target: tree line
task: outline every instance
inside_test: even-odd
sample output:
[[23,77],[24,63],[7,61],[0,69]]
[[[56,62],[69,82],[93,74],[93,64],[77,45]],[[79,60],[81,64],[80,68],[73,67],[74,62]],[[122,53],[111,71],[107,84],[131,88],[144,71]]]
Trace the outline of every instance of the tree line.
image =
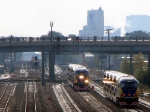
[[[140,83],[145,84],[143,85],[148,85],[150,88],[150,79],[149,81],[150,77],[150,68],[148,68],[148,64],[145,60],[144,56],[140,51],[138,54],[134,54],[132,64],[133,74],[130,75],[132,75],[138,79]],[[124,73],[130,74],[130,60],[127,58],[123,58],[122,61],[120,68],[120,71]]]

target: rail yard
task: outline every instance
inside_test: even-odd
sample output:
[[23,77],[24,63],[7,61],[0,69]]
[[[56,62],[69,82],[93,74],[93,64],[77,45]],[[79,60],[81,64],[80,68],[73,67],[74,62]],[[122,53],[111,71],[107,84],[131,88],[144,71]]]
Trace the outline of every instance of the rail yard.
[[36,70],[31,70],[25,71],[28,73],[21,74],[19,70],[11,74],[6,73],[4,77],[1,79],[0,88],[0,112],[54,112],[149,112],[150,110],[150,100],[146,97],[140,97],[139,99],[139,103],[137,106],[131,107],[120,106],[105,96],[102,84],[102,80],[100,80],[100,77],[97,72],[93,72],[93,70],[89,70],[89,86],[88,90],[81,90],[83,91],[73,89],[73,85],[72,87],[68,82],[67,69],[64,69],[62,65],[56,66],[55,64],[56,82],[51,82],[45,81],[45,86],[42,86],[41,81],[41,75],[40,71]]

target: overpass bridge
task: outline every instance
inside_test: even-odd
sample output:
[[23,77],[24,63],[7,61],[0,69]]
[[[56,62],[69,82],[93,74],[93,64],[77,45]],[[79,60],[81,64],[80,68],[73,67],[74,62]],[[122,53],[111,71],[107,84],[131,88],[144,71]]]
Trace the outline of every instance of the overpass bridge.
[[[98,40],[94,37],[93,39],[89,38],[85,39],[79,38],[79,41],[76,41],[76,38],[72,38],[72,40],[65,40],[57,39],[52,41],[39,38],[28,37],[24,38],[13,38],[9,37],[11,38],[1,38],[0,41],[0,52],[41,52],[42,54],[42,83],[44,86],[44,57],[46,52],[48,52],[49,56],[49,70],[50,76],[49,80],[51,81],[55,81],[54,70],[54,58],[55,54],[61,54],[59,53],[66,54],[71,53],[76,54],[86,52],[98,53],[113,54],[130,54],[130,58],[133,54],[138,54],[136,53],[142,52],[142,54],[148,54],[149,56],[150,48],[150,37],[129,37],[131,38],[123,37],[116,37],[110,40],[105,40],[102,38]],[[132,66],[132,58],[131,57],[130,59],[130,69]],[[129,71],[132,73],[132,70]]]
[[[1,38],[0,41],[0,51],[3,52],[28,52],[32,51],[39,52],[45,51],[43,52],[53,52],[57,54],[57,52],[63,53],[68,52],[72,53],[85,52],[95,52],[95,53],[99,52],[103,52],[111,54],[112,53],[120,54],[123,53],[130,53],[132,48],[132,52],[135,53],[141,52],[144,54],[149,54],[150,48],[150,37],[148,38],[137,38],[129,39],[122,37],[117,38],[113,40],[108,40],[84,39],[80,40],[77,42],[76,43],[75,39],[70,41],[62,40],[59,41],[55,40],[52,42],[49,40],[37,40],[36,38],[28,37],[27,36],[25,40],[20,39],[19,41],[13,38],[8,38],[8,40],[4,41],[3,42]],[[120,38],[122,39],[119,39]]]

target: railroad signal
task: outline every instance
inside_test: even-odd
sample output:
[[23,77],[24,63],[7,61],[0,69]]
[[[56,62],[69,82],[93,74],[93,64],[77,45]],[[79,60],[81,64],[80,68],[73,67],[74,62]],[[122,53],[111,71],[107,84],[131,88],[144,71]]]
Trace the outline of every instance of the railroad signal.
[[38,62],[35,62],[35,66],[38,66]]
[[57,45],[57,54],[61,53],[60,52],[60,45]]
[[35,56],[35,60],[37,60],[37,56]]
[[76,37],[76,42],[79,42],[79,37]]
[[35,60],[34,65],[37,66],[38,66],[38,61],[37,63],[38,58],[39,57],[35,56]]
[[57,45],[57,49],[60,49],[60,45]]
[[60,37],[57,37],[57,42],[60,42]]

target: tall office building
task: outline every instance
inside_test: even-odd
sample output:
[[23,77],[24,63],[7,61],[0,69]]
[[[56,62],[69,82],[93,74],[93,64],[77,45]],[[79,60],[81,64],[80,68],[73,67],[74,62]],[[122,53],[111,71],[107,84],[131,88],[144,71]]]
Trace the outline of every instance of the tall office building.
[[79,30],[79,36],[82,37],[93,37],[95,36],[100,37],[104,36],[104,12],[101,8],[101,7],[97,10],[93,10],[93,9],[88,11],[87,14],[87,25],[83,26],[83,30]]
[[142,30],[143,31],[150,32],[150,16],[146,15],[131,15],[126,17],[126,22],[125,31],[129,33],[135,31]]

